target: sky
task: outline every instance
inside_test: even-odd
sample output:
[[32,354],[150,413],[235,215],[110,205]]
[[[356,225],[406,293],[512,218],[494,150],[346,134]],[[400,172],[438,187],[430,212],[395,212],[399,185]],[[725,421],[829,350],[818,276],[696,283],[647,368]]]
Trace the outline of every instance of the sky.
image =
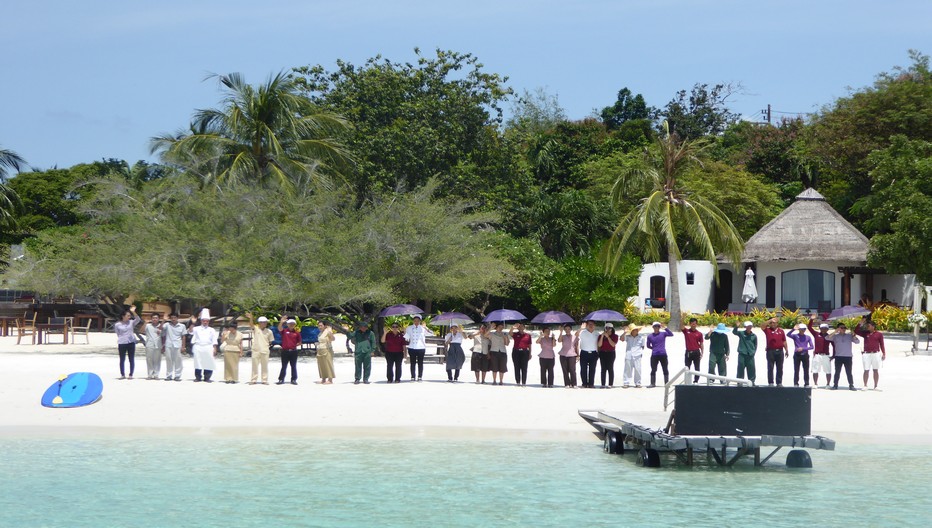
[[215,80],[204,80],[211,73],[241,72],[253,85],[286,68],[319,64],[332,70],[338,58],[358,65],[376,54],[397,62],[413,61],[415,46],[430,55],[436,47],[476,55],[487,71],[502,74],[517,92],[541,88],[558,99],[570,119],[580,119],[613,102],[622,86],[644,95],[649,105],[662,107],[679,91],[698,83],[740,82],[744,90],[731,100],[730,109],[756,121],[769,103],[776,117],[814,112],[856,89],[871,85],[877,74],[907,65],[909,48],[932,54],[932,3],[928,0],[595,0],[472,0],[468,2],[409,0],[252,0],[161,0],[155,3],[118,0],[5,0],[0,45],[3,59],[0,71],[0,148],[13,150],[38,170],[110,158],[157,161],[148,149],[150,137],[186,128],[195,109],[217,107],[222,95]]

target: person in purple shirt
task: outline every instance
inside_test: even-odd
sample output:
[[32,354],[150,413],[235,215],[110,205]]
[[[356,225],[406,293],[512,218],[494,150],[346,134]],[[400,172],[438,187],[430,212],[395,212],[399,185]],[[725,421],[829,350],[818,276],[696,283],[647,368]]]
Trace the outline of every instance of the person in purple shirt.
[[806,333],[807,325],[801,322],[786,335],[795,343],[795,349],[793,357],[794,367],[794,386],[799,387],[799,382],[800,366],[803,366],[804,376],[804,383],[805,387],[809,387],[809,351],[814,348],[812,337]]
[[668,358],[665,346],[666,339],[675,335],[669,328],[663,327],[660,322],[654,322],[652,325],[653,332],[646,337],[647,347],[652,351],[651,358],[651,382],[648,388],[655,387],[657,366],[659,364],[662,368],[665,384],[669,381],[668,362]]

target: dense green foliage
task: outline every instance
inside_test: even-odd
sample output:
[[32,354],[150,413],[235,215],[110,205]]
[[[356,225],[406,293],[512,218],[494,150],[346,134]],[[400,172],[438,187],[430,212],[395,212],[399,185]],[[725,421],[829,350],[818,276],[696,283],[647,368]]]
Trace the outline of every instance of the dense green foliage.
[[921,280],[930,283],[932,92],[928,57],[913,51],[911,65],[881,74],[874,84],[828,104],[815,117],[783,120],[773,125],[738,120],[727,101],[740,86],[696,84],[657,107],[629,87],[621,87],[615,101],[594,101],[595,116],[569,120],[556,97],[540,89],[515,95],[502,74],[490,72],[472,54],[438,50],[428,57],[415,49],[415,61],[394,61],[377,55],[358,66],[339,60],[331,71],[321,65],[298,67],[253,87],[236,74],[216,76],[224,97],[216,109],[197,111],[189,125],[151,141],[163,165],[111,160],[23,173],[26,164],[9,150],[0,150],[0,244],[27,242],[28,254],[3,277],[11,284],[45,293],[97,295],[117,301],[132,293],[145,298],[219,300],[245,307],[294,307],[351,318],[370,317],[381,303],[404,302],[483,313],[503,306],[524,310],[564,309],[577,315],[594,308],[629,309],[642,259],[735,257],[742,243],[808,187],[814,187],[873,241],[868,263],[895,272],[917,272]]

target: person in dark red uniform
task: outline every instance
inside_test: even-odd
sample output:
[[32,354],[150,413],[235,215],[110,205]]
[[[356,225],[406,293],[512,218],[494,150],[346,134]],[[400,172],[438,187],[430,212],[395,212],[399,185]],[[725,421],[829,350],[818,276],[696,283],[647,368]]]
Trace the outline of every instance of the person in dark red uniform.
[[[700,362],[703,356],[704,342],[704,337],[701,331],[697,329],[698,320],[692,317],[689,321],[689,327],[683,327],[682,331],[684,335],[686,348],[685,357],[685,366],[689,368],[692,364],[691,370],[700,371]],[[694,383],[699,381],[699,375],[694,375]]]
[[779,328],[777,318],[773,318],[768,321],[768,325],[762,329],[766,339],[767,376],[768,380],[768,385],[772,386],[776,380],[776,386],[782,386],[783,368],[784,359],[788,356],[788,347],[785,334],[782,328]]
[[301,344],[301,337],[300,332],[296,330],[296,320],[282,315],[278,327],[281,337],[281,357],[282,365],[277,385],[284,384],[285,377],[289,364],[291,368],[291,385],[297,385],[297,374],[296,369],[298,350]]
[[405,353],[406,341],[400,329],[400,325],[397,322],[392,324],[390,328],[386,328],[381,339],[387,362],[387,383],[396,383],[400,382],[403,361]]
[[525,386],[527,381],[528,367],[529,361],[531,357],[531,348],[532,336],[526,332],[523,323],[517,323],[512,329],[511,337],[513,341],[512,359],[515,369],[515,378],[518,385]]

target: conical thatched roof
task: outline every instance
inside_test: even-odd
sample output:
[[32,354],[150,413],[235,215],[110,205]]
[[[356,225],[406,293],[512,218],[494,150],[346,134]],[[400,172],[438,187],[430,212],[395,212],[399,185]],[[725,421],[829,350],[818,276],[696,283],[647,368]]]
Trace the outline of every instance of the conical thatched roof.
[[742,258],[743,262],[762,261],[836,260],[866,262],[869,240],[831,207],[819,193],[812,189],[807,189],[796,197],[796,201],[775,218],[763,227],[746,242]]

